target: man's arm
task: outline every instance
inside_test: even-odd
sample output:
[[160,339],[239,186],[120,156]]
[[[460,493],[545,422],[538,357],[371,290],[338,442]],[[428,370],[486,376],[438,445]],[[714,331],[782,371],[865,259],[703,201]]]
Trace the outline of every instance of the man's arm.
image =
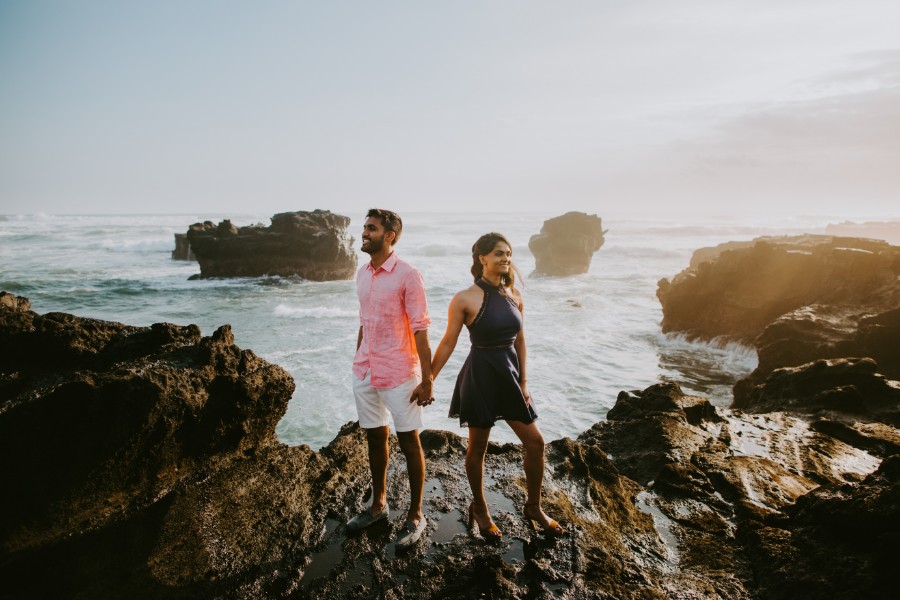
[[356,349],[358,352],[363,336],[363,330],[362,326],[360,326],[358,334],[358,338],[357,342]]
[[431,368],[431,352],[427,329],[416,331],[414,334],[417,352],[421,366],[422,374],[422,382],[415,388],[409,402],[415,402],[421,406],[427,406],[433,402],[433,378]]

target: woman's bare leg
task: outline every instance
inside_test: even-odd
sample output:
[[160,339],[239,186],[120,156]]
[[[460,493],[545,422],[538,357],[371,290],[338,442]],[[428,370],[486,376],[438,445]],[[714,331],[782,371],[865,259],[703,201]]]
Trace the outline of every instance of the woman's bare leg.
[[534,520],[543,528],[551,527],[551,520],[543,511],[541,507],[542,485],[544,470],[544,439],[536,423],[526,424],[520,421],[506,421],[519,438],[525,451],[524,464],[527,497],[526,502],[525,516]]
[[544,471],[544,439],[536,423],[525,424],[521,421],[506,421],[519,438],[525,451],[524,466],[527,494],[526,504],[539,504],[541,501],[542,483]]
[[491,429],[478,427],[469,427],[468,446],[465,461],[466,474],[472,491],[474,512],[479,528],[485,530],[491,526],[492,522],[487,507],[483,484],[484,476],[484,462]]

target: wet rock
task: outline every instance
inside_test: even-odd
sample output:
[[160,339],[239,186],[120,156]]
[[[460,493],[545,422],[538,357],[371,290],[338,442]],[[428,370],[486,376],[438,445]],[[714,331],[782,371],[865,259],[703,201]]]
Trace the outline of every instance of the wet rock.
[[841,410],[860,415],[871,408],[880,414],[876,419],[895,419],[895,409],[884,406],[896,402],[883,377],[879,382],[871,367],[877,364],[880,375],[900,380],[900,283],[900,248],[876,240],[808,235],[776,238],[759,238],[751,242],[734,242],[696,251],[689,267],[670,281],[661,280],[657,292],[663,307],[663,330],[708,340],[716,338],[732,339],[756,346],[759,364],[752,374],[734,386],[735,407],[757,410]]
[[197,260],[192,250],[186,233],[174,233],[175,243],[175,247],[171,255],[173,260],[195,261]]
[[[836,533],[837,544],[826,539],[828,502],[823,506],[815,534],[799,526],[799,514],[807,514],[802,507],[820,497],[832,499],[835,489],[856,498],[844,506],[855,515],[848,521],[865,520],[868,533],[877,524],[893,533],[882,534],[879,543],[894,543],[898,505],[890,503],[897,484],[880,481],[878,491],[867,490],[879,459],[811,427],[803,420],[779,413],[751,416],[728,410],[715,411],[719,418],[689,419],[681,407],[698,403],[673,384],[660,384],[638,393],[621,394],[606,423],[598,423],[578,440],[608,449],[615,467],[647,486],[637,500],[651,515],[666,546],[676,582],[697,591],[709,586],[701,595],[716,597],[831,597],[850,597],[853,586],[879,597],[891,572],[889,546],[857,545],[861,536]],[[833,546],[839,548],[840,560],[848,569],[858,560],[867,565],[862,574],[855,575],[851,586],[831,574],[827,556]],[[893,458],[885,461],[879,470],[890,469]],[[895,428],[880,425],[884,437]]]
[[900,432],[897,428],[876,422],[862,423],[836,419],[832,417],[814,421],[811,425],[814,430],[841,441],[847,444],[864,450],[875,456],[886,458],[895,454],[900,454]]
[[26,298],[16,296],[8,292],[2,291],[4,292],[0,292],[0,307],[14,311],[28,311],[30,308],[30,301]]
[[797,367],[777,369],[771,372],[761,384],[750,387],[745,382],[738,387],[733,407],[756,412],[765,412],[790,410],[808,413],[822,413],[831,412],[844,413],[868,420],[876,420],[900,427],[900,383],[889,380],[877,372],[879,366],[870,358],[843,358],[843,359],[821,360]]
[[[881,314],[900,308],[900,289],[896,280],[900,272],[900,249],[878,241],[862,239],[806,235],[789,237],[763,237],[750,242],[729,243],[695,252],[691,265],[671,280],[661,279],[657,293],[663,308],[663,332],[682,332],[690,337],[708,340],[719,337],[752,343],[770,323],[792,311],[803,309],[812,316],[831,309],[838,325],[856,331],[856,326],[849,322],[850,313],[834,310],[841,307],[859,316]],[[837,337],[834,342],[841,338],[839,328],[831,327]]]
[[[842,442],[853,434],[825,424],[813,429],[803,420],[783,413],[749,414],[712,407],[705,398],[684,394],[674,382],[621,394],[608,419],[573,439],[552,440],[545,448],[544,510],[567,529],[560,539],[533,532],[521,512],[526,496],[521,445],[489,443],[485,467],[485,492],[494,519],[504,534],[499,544],[488,544],[467,528],[466,510],[471,498],[465,470],[466,440],[448,431],[424,431],[421,436],[428,463],[423,509],[429,521],[424,538],[409,551],[398,551],[392,541],[403,522],[408,492],[404,461],[393,435],[387,485],[393,518],[351,535],[343,524],[368,503],[370,494],[365,432],[352,422],[343,427],[331,444],[319,451],[280,444],[273,432],[295,387],[287,372],[238,347],[227,325],[205,338],[196,326],[135,327],[55,313],[31,313],[26,299],[0,295],[0,485],[5,491],[0,518],[0,579],[7,597],[176,598],[530,598],[560,596],[575,598],[738,598],[846,595],[853,589],[875,598],[892,571],[890,550],[897,544],[897,457],[881,460]],[[851,430],[872,440],[891,440],[888,425],[856,424]],[[829,518],[847,524],[829,529]]]
[[350,221],[348,217],[334,214],[329,211],[317,210],[311,212],[303,211],[276,214],[272,217],[270,226],[256,225],[238,228],[226,219],[217,225],[209,221],[191,225],[186,235],[201,267],[200,278],[217,277],[295,276],[314,281],[351,279],[355,274],[357,265],[356,253],[353,248],[353,239],[346,231]]
[[784,519],[749,524],[741,535],[747,542],[747,549],[757,567],[755,573],[765,597],[778,598],[814,597],[819,598],[890,598],[895,594],[896,556],[892,549],[900,543],[900,455],[885,460],[877,470],[860,483],[827,484],[805,495],[783,511]]
[[545,275],[570,275],[586,273],[590,267],[592,256],[603,245],[605,232],[602,228],[601,219],[597,216],[579,212],[570,212],[561,216],[550,219],[544,222],[540,233],[532,236],[529,241],[529,248],[534,256],[536,264],[534,274]]
[[[262,578],[319,536],[329,496],[353,482],[360,461],[344,460],[337,478],[328,458],[304,447],[288,448],[278,442],[273,431],[295,387],[289,373],[234,345],[230,329],[225,325],[211,337],[201,337],[198,327],[166,324],[137,327],[55,313],[40,315],[21,308],[0,307],[0,451],[4,458],[0,486],[16,493],[5,494],[0,512],[0,578],[9,597],[209,597]],[[355,442],[357,456],[361,436],[348,434]],[[350,442],[338,439],[334,450]]]
[[900,346],[895,341],[900,338],[900,310],[883,310],[883,306],[890,305],[896,300],[890,300],[880,308],[863,305],[850,307],[816,306],[796,310],[779,317],[758,336],[754,343],[757,348],[759,363],[755,371],[735,388],[735,396],[740,399],[746,390],[763,382],[774,369],[799,366],[822,359],[833,359],[847,357],[869,357],[878,364],[879,372],[894,379],[900,379]]

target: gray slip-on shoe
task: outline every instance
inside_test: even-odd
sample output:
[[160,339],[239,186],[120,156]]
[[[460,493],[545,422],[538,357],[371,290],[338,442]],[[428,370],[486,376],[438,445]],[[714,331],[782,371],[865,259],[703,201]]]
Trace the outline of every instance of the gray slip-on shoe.
[[412,521],[406,520],[403,528],[399,531],[395,540],[396,548],[402,550],[408,548],[415,544],[420,538],[427,524],[427,519],[423,516],[417,525]]
[[346,527],[348,531],[353,532],[366,528],[379,521],[389,519],[390,513],[388,505],[386,504],[381,511],[375,514],[372,513],[370,508],[368,508],[356,516],[347,523]]

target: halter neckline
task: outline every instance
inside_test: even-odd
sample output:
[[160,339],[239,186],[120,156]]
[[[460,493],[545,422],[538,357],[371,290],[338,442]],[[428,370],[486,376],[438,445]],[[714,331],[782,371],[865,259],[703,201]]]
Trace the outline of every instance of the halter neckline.
[[502,281],[501,279],[501,285],[495,285],[489,282],[482,277],[475,281],[479,282],[492,289],[499,290],[503,288]]

